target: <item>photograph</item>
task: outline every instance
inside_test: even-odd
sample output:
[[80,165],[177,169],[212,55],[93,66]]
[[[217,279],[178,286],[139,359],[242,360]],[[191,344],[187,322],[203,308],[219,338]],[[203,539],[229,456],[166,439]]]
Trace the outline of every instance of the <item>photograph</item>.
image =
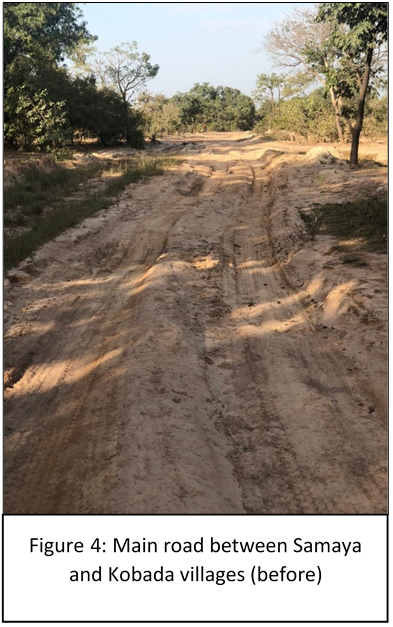
[[4,2],[3,174],[4,330],[4,515],[387,515],[387,397],[388,3],[212,2],[86,2]]

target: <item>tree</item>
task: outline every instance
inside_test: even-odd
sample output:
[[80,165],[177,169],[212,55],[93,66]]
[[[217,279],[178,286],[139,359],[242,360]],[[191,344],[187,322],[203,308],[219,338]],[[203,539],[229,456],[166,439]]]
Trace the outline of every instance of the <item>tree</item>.
[[30,149],[34,144],[38,150],[48,149],[55,150],[63,145],[67,132],[67,119],[65,111],[65,102],[54,102],[49,99],[47,90],[31,91],[27,87],[23,87],[16,93],[12,87],[8,93],[8,97],[5,112],[8,113],[7,108],[11,103],[13,108],[11,120],[5,124],[5,135],[17,138],[25,149]]
[[228,87],[222,87],[220,85],[217,89],[217,99],[216,103],[217,117],[221,117],[223,125],[219,130],[249,130],[254,126],[255,120],[255,106],[252,98],[243,94],[240,90]]
[[257,103],[262,104],[268,97],[270,101],[271,113],[272,120],[275,116],[276,95],[278,107],[280,106],[281,96],[281,92],[285,84],[285,76],[273,73],[269,74],[262,73],[257,76],[256,88],[252,95]]
[[[140,114],[132,111],[128,102],[121,90],[115,91],[106,87],[99,90],[94,76],[90,73],[84,76],[73,77],[62,63],[66,58],[72,58],[80,66],[91,42],[95,39],[87,32],[85,22],[81,21],[82,13],[75,3],[7,3],[4,8],[4,53],[5,73],[4,130],[7,141],[30,148],[55,150],[65,145],[66,141],[73,141],[74,135],[95,134],[103,144],[125,140],[135,147],[143,147],[143,137]],[[142,53],[139,58],[149,70],[148,57]],[[128,95],[131,87],[120,82],[121,86]],[[133,82],[135,87],[143,80],[143,76],[138,75],[138,80]],[[132,58],[136,63],[137,54]]]
[[162,94],[155,94],[144,93],[139,95],[136,103],[137,109],[142,112],[145,132],[150,136],[152,140],[155,140],[156,136],[165,134],[168,135],[177,131],[181,123],[181,113],[180,109],[175,103],[171,101]]
[[197,83],[186,93],[178,93],[171,100],[180,108],[182,127],[193,132],[198,128],[205,124],[212,130],[220,131],[245,130],[252,128],[255,122],[255,106],[253,100],[236,89],[223,86],[214,87],[208,83]]
[[180,110],[181,125],[184,130],[190,130],[191,132],[195,132],[197,124],[204,122],[204,106],[200,97],[191,94],[191,92],[181,93],[179,92],[173,96],[171,100]]
[[[292,14],[274,27],[265,37],[263,48],[271,57],[276,67],[286,70],[296,76],[294,81],[302,84],[302,92],[314,84],[325,87],[327,73],[333,69],[336,59],[335,49],[328,43],[334,26],[329,22],[316,22],[317,10],[313,8],[297,7]],[[333,83],[328,85],[328,90],[335,113],[336,127],[339,140],[344,140],[341,118],[341,112],[342,100]]]
[[217,119],[217,113],[216,109],[218,104],[218,90],[214,86],[207,82],[195,83],[188,93],[191,102],[197,104],[194,110],[198,111],[194,122],[200,125],[206,124],[214,119]]
[[[127,143],[135,147],[140,144],[140,127],[142,122],[138,114],[131,109],[131,103],[137,93],[145,88],[147,82],[156,76],[160,66],[150,64],[150,56],[145,52],[138,52],[137,42],[124,43],[103,54],[96,51],[91,61],[84,64],[84,74],[93,75],[100,84],[102,90],[110,90],[121,99],[123,106],[122,112],[123,122],[123,130],[122,134],[126,139]],[[82,65],[78,64],[79,73]]]
[[134,115],[131,109],[131,103],[135,95],[145,88],[147,82],[156,76],[160,66],[150,64],[150,55],[144,52],[138,53],[136,41],[131,43],[124,43],[103,54],[96,52],[91,62],[85,65],[85,69],[94,75],[100,83],[102,88],[111,90],[121,98],[123,105],[123,125],[127,143],[135,146]]
[[335,89],[342,95],[347,95],[357,91],[357,109],[355,122],[351,127],[352,140],[350,158],[350,164],[355,166],[358,162],[358,155],[360,135],[363,125],[366,97],[370,87],[370,80],[377,75],[378,69],[373,69],[372,63],[374,54],[387,40],[387,3],[372,2],[354,3],[331,3],[322,3],[319,9],[317,18],[319,22],[329,24],[332,30],[327,43],[336,49],[338,60],[337,72],[332,72],[328,79],[330,85],[335,85]]
[[152,65],[150,62],[150,55],[144,52],[139,53],[137,49],[137,44],[135,41],[131,43],[123,43],[108,52],[101,54],[96,52],[95,56],[88,70],[96,75],[101,84],[114,90],[119,93],[124,103],[131,101],[136,93],[145,89],[147,82],[156,76],[159,70],[159,65]]
[[71,57],[80,45],[90,43],[96,39],[87,31],[85,22],[80,21],[82,14],[76,3],[65,2],[35,3],[6,2],[4,6],[4,76],[6,89],[12,81],[12,74],[16,66],[25,65],[26,58],[30,60],[32,66],[36,67],[40,64],[57,64],[64,61],[65,56]]
[[294,74],[286,75],[284,84],[281,91],[282,98],[285,99],[293,97],[293,96],[304,97],[306,96],[310,89],[310,76],[307,70],[302,71],[300,70]]
[[60,84],[65,72],[59,66],[66,56],[71,57],[80,45],[89,43],[95,39],[87,31],[85,22],[81,21],[82,13],[75,3],[9,3],[4,4],[4,124],[6,137],[12,142],[17,142],[29,147],[33,145],[40,148],[56,148],[63,142],[67,133],[67,117],[65,107],[64,90],[58,88],[56,97],[51,96],[53,90],[52,80]]
[[304,136],[309,140],[321,139],[325,141],[334,141],[335,135],[334,110],[331,104],[323,97],[323,93],[321,89],[317,89],[307,96],[299,97],[293,97],[287,100],[282,101],[280,109],[272,124],[273,129],[284,131],[289,131],[292,136],[294,130],[298,133]]
[[119,94],[108,88],[101,88],[96,91],[96,96],[91,119],[87,126],[87,130],[97,137],[103,146],[124,141],[134,148],[144,148],[143,122],[140,112],[133,110],[128,104],[127,116],[124,115],[124,104]]

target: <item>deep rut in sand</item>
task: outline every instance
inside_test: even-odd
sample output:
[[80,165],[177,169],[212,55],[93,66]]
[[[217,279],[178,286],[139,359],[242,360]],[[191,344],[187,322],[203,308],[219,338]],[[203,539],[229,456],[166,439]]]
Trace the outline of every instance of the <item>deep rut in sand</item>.
[[69,232],[40,250],[46,266],[29,284],[17,287],[15,314],[7,330],[5,348],[9,373],[5,410],[5,513],[377,513],[386,511],[386,438],[383,414],[365,412],[372,394],[348,366],[349,362],[324,326],[315,324],[310,314],[310,292],[288,274],[277,255],[272,226],[280,199],[272,183],[276,162],[283,153],[245,142],[234,150],[232,141],[204,141],[184,165],[158,179],[128,188],[117,206],[78,229]]

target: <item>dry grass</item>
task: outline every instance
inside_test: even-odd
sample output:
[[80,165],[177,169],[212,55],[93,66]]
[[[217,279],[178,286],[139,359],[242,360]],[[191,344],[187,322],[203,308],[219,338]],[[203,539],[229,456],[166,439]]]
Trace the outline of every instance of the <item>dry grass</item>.
[[[46,173],[30,171],[24,180],[24,184],[14,183],[5,190],[4,199],[5,226],[23,227],[22,231],[16,227],[14,236],[8,231],[4,243],[4,268],[8,269],[14,266],[46,242],[100,210],[108,208],[127,186],[143,178],[161,174],[177,161],[172,158],[164,157],[159,158],[141,157],[108,162],[96,163],[70,170],[61,168]],[[102,177],[106,184],[99,189],[90,183],[96,177]]]

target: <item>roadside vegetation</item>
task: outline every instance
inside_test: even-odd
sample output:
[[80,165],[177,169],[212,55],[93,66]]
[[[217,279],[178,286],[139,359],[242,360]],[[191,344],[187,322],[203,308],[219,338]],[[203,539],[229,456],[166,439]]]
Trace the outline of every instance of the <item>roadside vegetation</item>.
[[[351,142],[350,163],[357,165],[360,132],[372,137],[387,133],[387,3],[322,3],[308,7],[297,7],[281,22],[274,25],[264,38],[263,47],[278,72],[258,74],[253,99],[230,86],[214,86],[207,82],[197,83],[188,91],[169,98],[162,94],[148,93],[147,88],[159,71],[159,64],[152,64],[149,53],[139,52],[136,41],[121,44],[106,52],[100,52],[94,45],[96,37],[89,32],[78,3],[9,3],[4,7],[4,132],[7,145],[33,150],[51,151],[60,156],[65,147],[93,139],[103,146],[125,143],[136,148],[143,148],[145,136],[154,140],[165,135],[184,132],[254,130],[282,139],[293,139],[300,135],[310,141],[347,141]],[[63,64],[66,59],[74,64],[68,67]]]
[[[163,136],[188,132],[254,130],[272,139],[290,140],[304,138],[310,142],[347,142],[350,165],[359,165],[359,133],[373,139],[387,134],[388,106],[386,93],[387,79],[387,3],[320,3],[315,6],[297,8],[265,36],[263,49],[270,57],[277,72],[258,74],[252,99],[233,87],[212,85],[208,82],[196,83],[186,92],[176,94],[170,98],[146,91],[160,69],[146,52],[139,52],[136,41],[122,43],[105,53],[93,46],[97,38],[88,31],[79,3],[62,2],[46,3],[7,2],[4,6],[4,134],[6,146],[11,149],[53,154],[57,162],[72,157],[72,150],[86,146],[86,140],[100,146],[126,145],[143,150],[147,137],[153,145]],[[135,159],[95,162],[75,168],[57,166],[49,171],[28,169],[20,180],[6,186],[4,197],[5,241],[5,268],[11,267],[48,240],[97,211],[109,206],[129,183],[161,172],[169,163],[163,159]],[[367,198],[355,203],[320,208],[311,215],[302,215],[305,230],[313,238],[323,226],[339,235],[363,238],[374,250],[383,250],[386,245],[386,199]]]
[[[82,12],[76,3],[19,3],[9,2],[4,7],[4,134],[7,145],[33,150],[57,152],[66,146],[80,142],[85,138],[94,138],[103,145],[124,142],[136,148],[143,148],[142,122],[139,114],[132,108],[132,99],[157,74],[159,66],[150,64],[150,56],[144,52],[139,52],[135,42],[122,44],[107,53],[99,55],[92,46],[96,38],[88,32],[86,24],[82,19]],[[65,59],[73,61],[72,73],[64,64]]]
[[140,95],[136,103],[137,109],[141,112],[144,122],[144,129],[146,134],[153,139],[165,135],[188,132],[252,130],[256,122],[255,104],[252,98],[243,94],[240,90],[222,86],[215,87],[207,82],[197,83],[187,92],[175,94],[172,98],[167,98],[162,94],[155,95],[146,93]]
[[[308,212],[303,211],[299,212],[305,234],[313,241],[322,230],[336,237],[338,241],[334,248],[340,251],[348,251],[347,241],[351,241],[351,251],[368,250],[385,254],[387,250],[387,218],[388,212],[387,195],[375,197],[371,196],[344,203],[332,203],[321,205],[316,205]],[[356,254],[353,258],[349,256],[345,257],[344,263],[361,263]]]
[[167,157],[156,158],[143,156],[139,158],[124,159],[81,167],[73,170],[64,169],[59,166],[53,171],[46,173],[31,171],[26,175],[23,184],[16,182],[6,188],[4,196],[4,211],[6,232],[4,239],[4,269],[9,269],[31,254],[41,245],[100,210],[108,208],[120,195],[123,190],[131,183],[135,183],[144,178],[161,174],[179,160]]
[[297,132],[309,139],[322,139],[326,141],[351,141],[350,165],[358,165],[359,139],[363,129],[370,135],[387,132],[387,98],[384,94],[387,84],[387,3],[346,3],[328,2],[309,7],[298,7],[280,23],[276,24],[264,39],[263,50],[268,53],[276,68],[282,70],[281,74],[262,74],[258,76],[254,98],[259,104],[260,130]]
[[386,252],[387,246],[387,195],[380,197],[370,197],[340,204],[330,204],[322,205],[319,209],[323,216],[325,226],[326,230],[340,240],[358,240],[359,247],[377,252]]

